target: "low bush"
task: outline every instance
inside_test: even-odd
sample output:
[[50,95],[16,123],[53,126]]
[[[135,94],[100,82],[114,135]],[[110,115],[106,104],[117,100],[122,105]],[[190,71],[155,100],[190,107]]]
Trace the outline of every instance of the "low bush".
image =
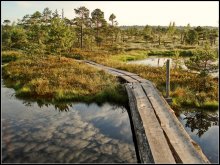
[[191,50],[161,50],[163,51],[159,50],[152,50],[150,51],[149,51],[148,55],[151,56],[169,56],[167,57],[175,56],[176,52],[177,51],[181,57],[189,57],[193,55],[193,51]]
[[7,63],[11,61],[14,61],[22,57],[23,56],[24,56],[22,52],[18,51],[2,51],[1,55],[2,57],[2,63]]

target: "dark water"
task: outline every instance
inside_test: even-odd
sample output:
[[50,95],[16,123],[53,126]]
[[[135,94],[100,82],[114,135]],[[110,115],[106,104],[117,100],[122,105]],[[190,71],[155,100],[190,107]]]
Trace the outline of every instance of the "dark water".
[[125,108],[106,103],[100,106],[95,103],[88,105],[84,103],[75,103],[71,105],[66,105],[64,104],[59,106],[47,105],[39,105],[36,103],[29,103],[15,98],[13,89],[6,88],[3,84],[1,88],[2,114],[2,162],[5,163],[83,163],[116,163],[118,162],[133,163],[137,162],[128,115]]
[[183,124],[186,130],[193,140],[202,148],[203,152],[207,157],[211,163],[218,163],[219,161],[219,113],[218,111],[212,112],[207,112],[207,110],[200,110],[196,109],[198,110],[184,111],[182,112],[179,117],[180,122]]
[[[80,103],[53,105],[43,105],[35,102],[31,103],[15,98],[13,89],[6,88],[3,84],[1,88],[2,114],[2,162],[5,163],[116,163],[120,162],[131,163],[136,163],[137,161],[128,114],[125,108],[106,103],[100,106],[95,103],[91,104]],[[184,111],[180,114],[179,119],[193,140],[198,143],[211,163],[219,163],[219,112],[208,112],[203,110]]]

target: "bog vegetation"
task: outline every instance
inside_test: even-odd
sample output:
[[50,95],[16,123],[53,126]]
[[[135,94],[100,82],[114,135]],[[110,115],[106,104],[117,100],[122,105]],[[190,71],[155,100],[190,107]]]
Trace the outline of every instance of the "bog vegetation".
[[[167,27],[159,26],[118,26],[117,17],[113,14],[109,15],[109,20],[105,20],[103,11],[97,8],[91,12],[85,7],[80,7],[73,10],[75,13],[75,18],[71,19],[65,18],[63,10],[61,16],[56,9],[53,13],[49,8],[26,15],[16,23],[11,23],[10,20],[4,20],[2,27],[2,60],[3,64],[7,63],[3,68],[3,76],[5,81],[16,90],[16,96],[31,97],[35,99],[44,99],[52,101],[64,100],[85,101],[99,100],[100,102],[110,100],[117,102],[126,102],[127,98],[126,93],[116,78],[102,71],[90,67],[78,61],[85,59],[95,61],[102,64],[136,73],[154,83],[163,95],[165,92],[165,68],[161,67],[153,67],[130,64],[125,63],[128,61],[143,59],[149,56],[167,56],[178,61],[179,58],[184,58],[186,66],[191,70],[184,70],[179,67],[171,70],[171,96],[173,99],[173,103],[172,107],[177,110],[181,107],[185,106],[215,109],[218,107],[218,79],[212,77],[208,74],[218,68],[216,61],[218,57],[218,28],[212,27],[192,27],[189,25],[182,27],[177,27],[173,21]],[[192,70],[197,71],[197,73],[191,73]]]
[[107,74],[101,70],[97,70],[80,62],[78,62],[70,58],[63,57],[59,58],[52,56],[48,56],[43,58],[32,58],[26,57],[25,59],[10,63],[10,65],[5,66],[3,72],[5,77],[9,82],[6,84],[10,85],[16,89],[16,96],[29,97],[39,100],[39,99],[43,99],[49,101],[55,102],[64,100],[65,101],[71,100],[80,101],[87,101],[85,102],[96,101],[100,102],[107,101],[117,101],[121,103],[125,103],[127,99],[123,97],[124,94],[120,84],[117,82],[116,78],[111,75]]

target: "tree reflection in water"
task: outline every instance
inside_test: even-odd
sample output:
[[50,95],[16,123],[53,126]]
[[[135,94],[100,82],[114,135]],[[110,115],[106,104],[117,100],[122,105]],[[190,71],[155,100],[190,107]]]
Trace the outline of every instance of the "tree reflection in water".
[[198,131],[197,134],[200,138],[207,130],[208,132],[209,127],[213,126],[218,125],[219,118],[217,113],[212,112],[208,112],[204,110],[196,110],[193,112],[188,112],[188,111],[183,113],[186,117],[182,120],[186,120],[185,128],[186,127],[191,128],[191,132],[194,132],[196,130]]
[[[73,106],[72,105],[71,103],[46,103],[41,101],[37,101],[37,104],[39,108],[43,107],[44,106],[48,107],[52,105],[55,107],[55,110],[59,110],[59,112],[64,112],[62,111],[67,112],[69,111],[69,107]],[[33,100],[33,102],[31,101],[23,100],[23,104],[26,106],[30,106],[29,107],[33,106],[34,102]]]
[[[32,100],[24,100],[22,99],[23,104],[28,107],[34,106],[32,105],[36,102],[38,106],[39,107],[41,108],[45,106],[48,107],[52,105],[53,107],[54,105],[55,110],[58,110],[60,112],[68,112],[70,107],[72,107],[74,103],[75,102],[64,102],[66,101],[60,102],[45,102],[41,100],[36,100],[38,101]],[[112,104],[111,109],[111,110],[115,111],[116,110],[121,110],[122,112],[123,113],[128,111],[126,110],[130,108],[126,105],[124,105]],[[97,105],[101,106],[103,106],[101,105],[105,103],[99,104],[97,102]],[[90,105],[90,103],[86,103],[84,104]],[[75,103],[77,103],[76,101]],[[92,103],[94,103],[93,101]]]
[[121,113],[127,112],[127,110],[125,106],[121,106],[121,105],[114,104],[113,106],[112,104],[111,110],[115,110],[113,111],[117,110],[117,112],[120,108],[121,109]]
[[69,105],[67,104],[56,104],[55,106],[54,104],[56,111],[58,109],[60,111],[65,111],[65,112],[69,111]]

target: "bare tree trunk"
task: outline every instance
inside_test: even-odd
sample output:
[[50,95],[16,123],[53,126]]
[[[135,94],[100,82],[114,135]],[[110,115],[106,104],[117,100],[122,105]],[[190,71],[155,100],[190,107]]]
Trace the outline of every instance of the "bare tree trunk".
[[82,50],[83,46],[83,26],[81,24],[81,44],[80,45]]
[[181,38],[180,41],[182,45],[183,43],[183,34],[181,32]]
[[160,46],[161,42],[160,37],[159,35],[159,40],[158,41]]

